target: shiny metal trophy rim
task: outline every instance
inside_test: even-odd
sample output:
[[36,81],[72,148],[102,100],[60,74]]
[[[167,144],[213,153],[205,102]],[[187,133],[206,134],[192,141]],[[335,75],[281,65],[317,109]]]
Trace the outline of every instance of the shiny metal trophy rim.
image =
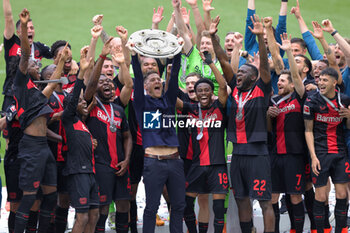
[[183,45],[180,45],[177,37],[172,34],[165,31],[154,29],[145,29],[138,31],[134,32],[129,38],[129,42],[134,44],[133,48],[135,52],[141,55],[149,57],[158,58],[167,58],[172,57],[181,52]]

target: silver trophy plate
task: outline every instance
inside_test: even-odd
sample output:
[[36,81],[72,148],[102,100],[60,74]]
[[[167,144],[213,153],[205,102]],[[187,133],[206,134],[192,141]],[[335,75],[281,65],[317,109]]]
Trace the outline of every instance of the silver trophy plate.
[[181,52],[183,45],[180,45],[177,37],[172,34],[165,31],[153,29],[146,29],[135,32],[130,36],[129,41],[134,44],[134,51],[144,56],[156,58],[165,58],[172,57]]

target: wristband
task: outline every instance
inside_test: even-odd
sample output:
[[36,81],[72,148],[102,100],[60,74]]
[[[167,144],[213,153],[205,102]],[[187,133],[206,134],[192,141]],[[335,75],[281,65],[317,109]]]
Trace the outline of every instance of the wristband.
[[339,32],[336,30],[332,32],[331,35],[332,36],[333,36],[337,33]]
[[107,59],[106,58],[106,56],[99,55],[99,57],[103,60]]

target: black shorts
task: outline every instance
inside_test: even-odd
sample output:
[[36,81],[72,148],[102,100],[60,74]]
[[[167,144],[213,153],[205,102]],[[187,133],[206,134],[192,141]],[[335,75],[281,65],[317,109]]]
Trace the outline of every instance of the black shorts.
[[18,202],[22,199],[23,193],[22,191],[19,187],[19,180],[20,164],[18,158],[10,163],[4,163],[5,177],[6,181],[7,197],[7,201],[10,202]]
[[99,186],[100,198],[100,205],[109,205],[112,201],[123,200],[131,200],[131,186],[129,174],[129,170],[122,176],[118,176],[115,174],[116,170],[107,166],[95,163],[96,175],[96,180]]
[[229,184],[227,169],[226,165],[218,165],[202,166],[192,165],[190,168],[186,177],[186,192],[204,194],[210,193],[217,194],[225,194],[228,192]]
[[130,171],[130,178],[131,184],[138,184],[140,181],[142,176],[144,159],[144,155],[145,153],[143,148],[142,145],[139,145],[134,143],[133,146],[130,161],[129,167]]
[[56,162],[57,168],[57,192],[60,193],[68,193],[67,182],[67,176],[63,175],[62,173],[65,166],[65,162]]
[[40,185],[40,184],[52,186],[57,186],[57,175],[56,162],[54,157],[47,143],[47,137],[40,137],[32,136],[24,134],[19,144],[19,148],[18,159],[20,159],[19,187],[24,191],[37,191]]
[[271,163],[272,185],[272,192],[275,193],[298,194],[303,194],[305,190],[305,172],[304,170],[305,166],[305,162],[304,155],[287,154],[279,155],[275,154],[271,156]]
[[232,185],[232,191],[236,198],[244,198],[249,197],[253,199],[262,200],[271,200],[271,193],[272,187],[271,180],[271,176],[270,157],[267,155],[232,155],[230,173]]
[[350,178],[350,166],[349,159],[346,153],[341,153],[343,154],[317,154],[317,157],[319,161],[321,166],[321,170],[319,176],[316,176],[312,171],[312,181],[315,187],[321,187],[327,185],[329,175],[332,179],[332,182],[335,184],[346,183],[350,181],[349,176]]
[[186,177],[190,169],[192,164],[192,160],[190,159],[182,158],[182,159],[184,162],[184,171],[185,177]]
[[71,204],[72,207],[74,207],[77,213],[85,213],[89,211],[89,209],[99,208],[99,192],[97,183],[95,179],[95,174],[91,173],[81,173],[79,174],[74,174],[67,176],[67,186]]

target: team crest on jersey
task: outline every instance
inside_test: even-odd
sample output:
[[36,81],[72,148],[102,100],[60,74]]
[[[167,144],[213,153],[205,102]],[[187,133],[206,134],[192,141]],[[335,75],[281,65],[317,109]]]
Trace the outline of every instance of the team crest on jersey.
[[40,54],[39,50],[35,50],[34,55],[36,56],[34,57],[39,57],[40,55]]
[[107,200],[107,196],[105,195],[101,195],[100,198],[100,202],[106,202]]
[[114,114],[119,117],[120,116],[120,112],[118,111],[114,111]]
[[33,181],[33,186],[34,188],[38,188],[40,184],[40,181],[35,181],[34,183]]
[[11,112],[15,112],[16,110],[15,104],[14,106],[13,104],[10,108]]
[[79,198],[79,202],[82,206],[83,205],[87,204],[87,198],[85,197],[81,197],[83,198]]
[[310,115],[310,107],[306,105],[304,105],[304,111],[303,111],[305,115]]

